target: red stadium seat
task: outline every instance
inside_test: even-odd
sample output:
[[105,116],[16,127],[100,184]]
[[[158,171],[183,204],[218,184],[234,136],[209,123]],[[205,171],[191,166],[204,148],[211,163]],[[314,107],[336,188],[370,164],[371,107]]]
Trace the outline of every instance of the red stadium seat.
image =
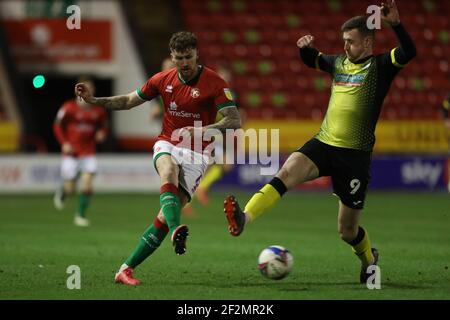
[[[235,84],[240,97],[253,90],[264,93],[283,91],[288,97],[288,101],[284,107],[275,112],[271,111],[270,97],[264,97],[257,108],[253,107],[251,114],[259,117],[276,116],[283,117],[288,113],[279,111],[285,109],[298,116],[309,118],[325,112],[330,90],[317,91],[314,86],[314,79],[327,76],[304,66],[299,57],[296,41],[303,35],[311,34],[316,37],[315,44],[320,51],[330,54],[343,53],[343,48],[340,27],[350,16],[363,13],[369,4],[373,4],[372,0],[339,0],[340,10],[333,11],[328,1],[287,0],[273,1],[251,0],[240,3],[222,0],[213,1],[181,0],[180,5],[188,28],[194,30],[198,34],[202,60],[218,65],[225,62],[230,66],[236,61],[241,61],[247,67],[235,76]],[[450,31],[450,1],[432,1],[434,8],[430,13],[425,9],[424,0],[398,2],[403,22],[417,45],[418,56],[402,70],[394,81],[381,115],[388,118],[403,119],[410,117],[429,117],[436,114],[442,99],[450,89],[450,45],[438,36],[442,30]],[[383,28],[376,33],[375,54],[390,51],[398,45],[395,35],[387,28]],[[261,74],[257,64],[261,61],[265,61],[276,66],[269,72]],[[245,33],[250,30],[260,36],[255,43],[249,40]],[[415,86],[411,86],[411,79],[418,79]],[[246,107],[244,98],[242,104]]]

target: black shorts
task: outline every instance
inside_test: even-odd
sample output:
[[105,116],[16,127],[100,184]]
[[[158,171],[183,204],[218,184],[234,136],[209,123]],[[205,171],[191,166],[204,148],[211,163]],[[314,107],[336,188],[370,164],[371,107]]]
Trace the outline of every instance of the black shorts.
[[297,151],[307,156],[318,167],[320,176],[331,176],[333,185],[333,192],[339,197],[343,204],[351,208],[360,209],[364,208],[364,203],[370,176],[371,152],[332,146],[313,138],[306,143]]

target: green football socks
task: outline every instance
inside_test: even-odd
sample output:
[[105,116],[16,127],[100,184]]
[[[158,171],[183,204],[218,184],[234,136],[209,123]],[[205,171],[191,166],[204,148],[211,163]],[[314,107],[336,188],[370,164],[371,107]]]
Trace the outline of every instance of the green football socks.
[[160,245],[166,236],[169,231],[167,225],[163,224],[157,217],[154,222],[144,233],[136,248],[132,254],[128,258],[125,262],[126,265],[132,268],[136,267],[140,264],[156,250]]
[[178,194],[178,189],[175,185],[167,183],[161,187],[160,202],[160,206],[168,227],[171,233],[180,225],[181,215],[181,205],[180,200]]
[[89,193],[81,193],[79,197],[79,202],[77,215],[84,218],[86,216],[86,212],[89,206],[90,202],[91,194]]

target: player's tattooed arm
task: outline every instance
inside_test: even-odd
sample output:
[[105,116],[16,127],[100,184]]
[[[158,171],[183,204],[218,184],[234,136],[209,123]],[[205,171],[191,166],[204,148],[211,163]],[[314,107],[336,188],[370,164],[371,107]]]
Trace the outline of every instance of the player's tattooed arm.
[[93,97],[93,104],[104,106],[107,110],[128,110],[141,104],[145,101],[139,98],[135,91],[127,95],[123,95],[108,97]]
[[80,83],[75,86],[75,94],[86,102],[88,103],[102,106],[109,110],[128,110],[141,104],[144,102],[137,94],[135,91],[130,93],[126,95],[113,96],[109,97],[94,97],[87,86],[83,83]]
[[213,128],[221,130],[232,129],[236,129],[241,128],[241,120],[239,112],[237,108],[235,107],[227,107],[220,110],[219,111],[223,117],[221,120],[213,124],[209,125],[203,128],[208,129]]
[[223,117],[221,120],[213,124],[207,126],[199,127],[189,126],[182,128],[187,131],[191,137],[195,136],[196,131],[201,134],[205,134],[209,129],[216,129],[225,132],[226,129],[236,129],[241,128],[241,120],[239,112],[235,106],[229,107],[224,108],[219,111]]

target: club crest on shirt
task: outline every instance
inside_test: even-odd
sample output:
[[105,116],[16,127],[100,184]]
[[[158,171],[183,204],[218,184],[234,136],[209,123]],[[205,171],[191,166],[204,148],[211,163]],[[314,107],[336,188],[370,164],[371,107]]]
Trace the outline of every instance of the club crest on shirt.
[[223,89],[225,94],[225,95],[229,100],[233,101],[233,95],[230,89],[229,88],[225,88]]
[[192,88],[190,93],[193,98],[198,98],[200,96],[200,92],[198,88]]
[[178,107],[176,103],[177,102],[172,101],[171,103],[170,101],[169,109],[172,111],[176,111]]

